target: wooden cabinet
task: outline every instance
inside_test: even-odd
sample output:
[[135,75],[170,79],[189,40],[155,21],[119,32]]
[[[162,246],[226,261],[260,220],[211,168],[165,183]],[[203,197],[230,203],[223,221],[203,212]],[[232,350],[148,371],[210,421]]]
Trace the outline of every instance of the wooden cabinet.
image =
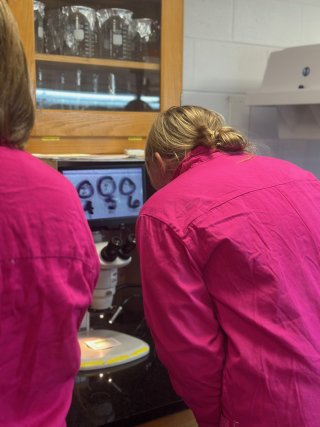
[[[39,51],[38,43],[36,50],[35,36],[40,30],[34,25],[36,0],[7,0],[17,20],[27,56],[31,77],[36,110],[36,122],[26,149],[32,152],[50,154],[74,153],[105,154],[123,153],[124,148],[143,148],[146,136],[157,111],[162,111],[173,105],[180,105],[182,85],[183,0],[42,0],[46,10],[63,8],[81,4],[84,8],[95,10],[121,8],[132,12],[132,20],[149,18],[158,23],[158,37],[155,51],[148,56],[137,57],[131,51],[124,57],[110,56],[110,49],[105,56],[98,50],[88,55],[79,53],[53,52],[46,49]],[[152,93],[149,99],[146,93],[146,105],[151,98],[154,103],[152,107],[138,111],[127,108],[123,101],[119,104],[120,96],[117,91],[128,96],[127,101],[134,96],[141,99],[141,85],[144,80],[148,83]],[[86,78],[87,86],[79,96],[81,106],[65,100],[65,94],[78,100],[76,86],[80,73]],[[107,75],[116,81],[115,87],[107,89],[107,82],[101,92],[97,89],[97,78],[103,74],[105,81]],[[65,90],[58,86],[64,84],[66,74],[69,78],[69,87]],[[117,99],[117,107],[107,104],[106,99]],[[94,98],[94,104],[83,105],[83,99]],[[49,76],[43,78],[43,73]]]

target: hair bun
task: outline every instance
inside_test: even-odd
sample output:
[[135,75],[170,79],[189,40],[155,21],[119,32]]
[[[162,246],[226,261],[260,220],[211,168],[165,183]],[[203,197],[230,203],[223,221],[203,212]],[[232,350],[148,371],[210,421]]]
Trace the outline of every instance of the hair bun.
[[216,142],[216,146],[224,151],[241,151],[245,149],[248,145],[248,141],[242,134],[233,128],[228,126],[223,126],[217,131]]

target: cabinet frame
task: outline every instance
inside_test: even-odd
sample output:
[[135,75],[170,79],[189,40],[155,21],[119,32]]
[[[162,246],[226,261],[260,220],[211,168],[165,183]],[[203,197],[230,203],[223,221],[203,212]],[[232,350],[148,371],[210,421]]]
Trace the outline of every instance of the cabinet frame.
[[[123,112],[46,110],[37,109],[35,125],[27,145],[29,151],[39,153],[74,153],[105,154],[122,153],[125,148],[143,148],[148,131],[157,113],[153,112]],[[183,0],[161,0],[161,45],[160,78],[160,111],[164,111],[171,106],[180,104],[182,88],[182,61],[183,39]],[[7,0],[18,23],[20,34],[26,53],[32,84],[34,100],[36,84],[35,75],[35,69],[36,59],[41,60],[45,56],[35,53],[33,14],[33,0]],[[97,60],[95,63],[99,65],[114,66],[118,63],[121,68],[120,61]],[[147,64],[141,65],[133,64],[134,67],[141,68],[155,67],[155,64]],[[60,62],[67,62],[68,58],[62,57]],[[87,59],[82,57],[82,63],[87,63]]]

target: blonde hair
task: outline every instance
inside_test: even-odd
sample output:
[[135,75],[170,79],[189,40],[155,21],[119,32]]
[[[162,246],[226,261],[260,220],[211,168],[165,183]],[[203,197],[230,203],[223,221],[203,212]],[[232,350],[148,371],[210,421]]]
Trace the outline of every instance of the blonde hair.
[[7,4],[6,0],[0,0],[0,101],[0,145],[5,145],[21,149],[28,138],[34,123],[35,111],[30,88],[29,77],[24,50],[19,35],[19,31],[14,18]]
[[233,128],[225,124],[224,119],[221,115],[217,113],[198,106],[187,106],[170,107],[168,110],[158,114],[148,134],[145,151],[145,155],[147,160],[153,157],[154,153],[158,152],[162,157],[173,160],[180,161],[194,148],[200,145],[210,148],[230,152],[248,152],[253,151],[253,147],[242,134]]

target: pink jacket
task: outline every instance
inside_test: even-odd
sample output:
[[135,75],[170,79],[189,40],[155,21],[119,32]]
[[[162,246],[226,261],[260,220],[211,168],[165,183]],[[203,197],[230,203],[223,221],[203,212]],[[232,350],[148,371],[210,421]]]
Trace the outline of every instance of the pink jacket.
[[77,333],[83,315],[90,302],[99,269],[94,244],[77,193],[62,175],[39,160],[22,151],[0,147],[0,304],[0,427],[62,427],[71,402],[74,378],[79,368],[80,356]]
[[140,256],[145,312],[147,320],[155,340],[159,357],[167,368],[175,390],[193,411],[200,427],[320,427],[320,182],[310,173],[281,160],[244,154],[231,155],[202,148],[198,148],[180,165],[173,180],[149,199],[144,206],[137,224],[137,237]]

